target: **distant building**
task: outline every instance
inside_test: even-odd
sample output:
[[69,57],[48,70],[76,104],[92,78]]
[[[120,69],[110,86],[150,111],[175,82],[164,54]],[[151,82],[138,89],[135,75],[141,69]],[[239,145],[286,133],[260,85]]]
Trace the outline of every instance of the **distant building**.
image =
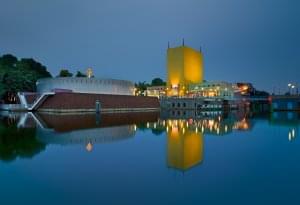
[[189,84],[197,84],[202,83],[203,79],[203,57],[201,52],[183,45],[183,46],[172,48],[168,48],[167,53],[167,89],[166,87],[167,96],[184,96],[188,90]]
[[234,98],[235,94],[235,88],[234,84],[226,82],[204,82],[200,84],[191,84],[189,87],[189,96],[197,97],[212,98],[221,98],[229,100],[231,100]]
[[149,86],[148,88],[147,86],[146,94],[147,96],[154,97],[158,97],[165,96],[166,94],[166,86]]
[[256,94],[255,93],[255,89],[251,83],[244,83],[238,82],[240,83],[236,83],[236,89],[237,87],[239,94],[240,92],[240,95],[244,96],[248,96]]

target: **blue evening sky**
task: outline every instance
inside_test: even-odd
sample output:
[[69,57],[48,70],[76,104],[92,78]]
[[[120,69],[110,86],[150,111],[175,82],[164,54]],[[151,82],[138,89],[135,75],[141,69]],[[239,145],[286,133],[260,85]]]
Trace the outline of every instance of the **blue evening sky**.
[[205,59],[205,80],[220,80],[233,82],[242,81],[253,82],[256,87],[271,91],[273,87],[285,89],[288,82],[299,83],[300,65],[300,0],[294,0],[129,0],[0,0],[0,54],[11,53],[19,57],[32,57],[45,64],[54,76],[62,68],[67,68],[73,72],[78,70],[85,71],[87,67],[92,67],[96,76],[124,79],[135,81],[149,81],[155,77],[165,78],[166,50],[168,40],[172,46],[181,45],[181,38],[185,38],[186,45],[196,48],[202,47]]

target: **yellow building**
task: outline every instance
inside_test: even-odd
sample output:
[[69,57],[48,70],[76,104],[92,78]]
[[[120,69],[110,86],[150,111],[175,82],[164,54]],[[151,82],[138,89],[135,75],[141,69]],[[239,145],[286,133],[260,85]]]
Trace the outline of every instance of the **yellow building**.
[[194,130],[188,128],[183,121],[178,121],[176,120],[171,123],[171,125],[167,125],[168,129],[167,134],[168,139],[167,152],[168,153],[167,160],[168,166],[177,169],[185,171],[200,163],[203,159],[203,134]]
[[183,45],[183,46],[172,48],[168,48],[167,53],[167,96],[183,96],[188,92],[188,88],[190,84],[197,84],[203,82],[203,56],[201,52]]

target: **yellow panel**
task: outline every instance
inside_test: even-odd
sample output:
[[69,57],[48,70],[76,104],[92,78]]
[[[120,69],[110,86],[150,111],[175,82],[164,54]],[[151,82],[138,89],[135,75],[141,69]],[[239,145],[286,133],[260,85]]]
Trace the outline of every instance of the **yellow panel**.
[[196,84],[201,83],[203,80],[203,58],[201,53],[191,48],[185,47],[184,50],[184,73],[185,83],[188,85],[193,83]]
[[203,80],[203,57],[200,52],[188,47],[182,46],[181,47],[171,48],[167,49],[167,96],[178,95],[184,95],[186,91],[190,84],[201,83]]
[[177,86],[184,83],[184,72],[183,68],[184,66],[183,51],[182,47],[178,47],[176,48],[172,48],[168,49],[167,54],[167,86],[171,87],[175,85],[177,85]]

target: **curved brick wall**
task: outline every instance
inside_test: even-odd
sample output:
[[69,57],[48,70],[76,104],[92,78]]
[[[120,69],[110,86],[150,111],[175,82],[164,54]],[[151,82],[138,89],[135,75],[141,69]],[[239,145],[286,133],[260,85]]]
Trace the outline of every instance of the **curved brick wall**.
[[160,106],[158,98],[154,97],[137,96],[117,95],[93,94],[71,93],[56,93],[56,94],[47,98],[40,106],[37,110],[48,110],[46,109],[62,110],[91,109],[95,109],[95,104],[98,99],[101,104],[101,109],[127,109],[134,108],[132,109],[141,108],[155,108],[159,109]]

